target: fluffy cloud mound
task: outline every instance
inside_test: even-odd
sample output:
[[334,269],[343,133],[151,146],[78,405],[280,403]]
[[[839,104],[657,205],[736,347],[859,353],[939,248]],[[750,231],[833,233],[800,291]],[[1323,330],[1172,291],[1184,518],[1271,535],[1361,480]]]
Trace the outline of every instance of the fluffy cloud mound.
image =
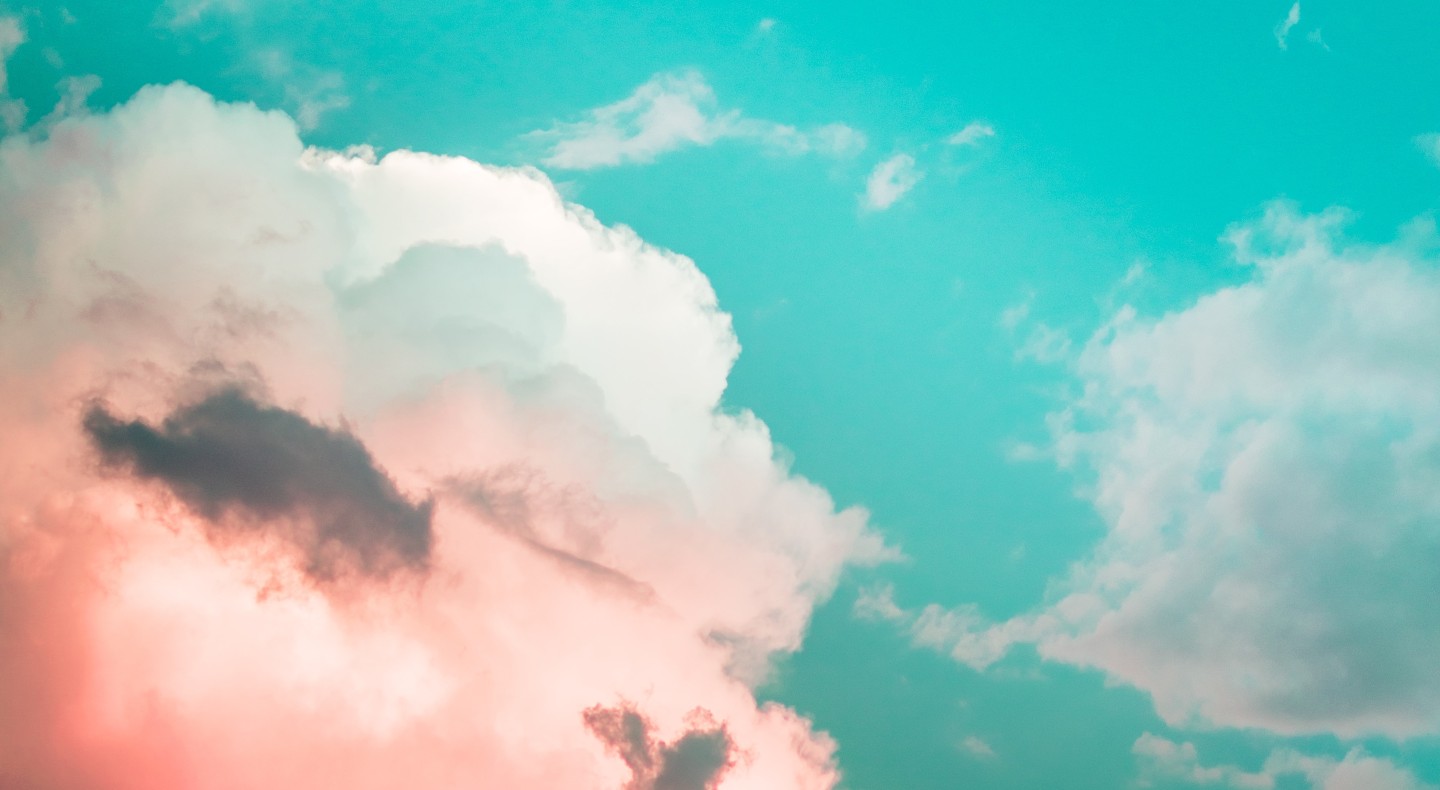
[[[147,89],[113,112],[59,122],[45,135],[0,141],[0,497],[0,785],[49,788],[618,787],[828,788],[837,782],[831,741],[783,706],[757,706],[750,688],[772,654],[798,646],[810,613],[848,563],[876,561],[886,553],[859,510],[837,512],[826,493],[779,464],[763,423],[719,404],[738,346],[706,280],[692,264],[563,202],[541,174],[404,151],[385,156],[306,150],[290,119],[177,86]],[[639,775],[601,734],[603,710],[639,716],[654,775]]]
[[915,638],[979,668],[998,660],[1014,643],[1033,643],[1046,658],[1095,668],[1151,694],[1159,712],[1171,723],[1256,727],[1279,733],[1379,734],[1399,737],[1440,732],[1440,679],[1431,660],[1440,647],[1440,454],[1440,276],[1433,228],[1417,225],[1389,245],[1371,246],[1343,240],[1343,211],[1308,217],[1276,204],[1259,223],[1235,228],[1229,238],[1251,278],[1155,319],[1124,309],[1082,349],[1077,366],[1083,395],[1053,419],[1055,446],[1063,462],[1077,470],[1109,526],[1108,536],[1068,578],[1057,582],[1050,606],[1003,623],[987,624],[974,609],[905,611],[883,589],[865,598],[864,613],[906,623]]

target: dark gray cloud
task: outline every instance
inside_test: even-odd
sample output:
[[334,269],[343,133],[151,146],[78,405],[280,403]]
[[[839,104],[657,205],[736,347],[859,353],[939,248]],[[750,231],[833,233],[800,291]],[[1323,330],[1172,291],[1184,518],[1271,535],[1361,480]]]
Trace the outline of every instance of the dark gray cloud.
[[670,743],[655,741],[652,723],[631,704],[622,703],[613,707],[596,706],[586,710],[583,715],[586,726],[606,745],[607,749],[622,759],[631,770],[632,778],[624,790],[713,790],[735,762],[735,745],[724,725],[715,723],[708,712],[699,709],[693,714],[690,729]]
[[297,551],[304,571],[315,581],[331,581],[351,573],[379,579],[404,569],[422,570],[427,566],[432,543],[431,502],[412,503],[403,496],[358,439],[346,431],[315,424],[295,412],[261,404],[233,386],[176,410],[157,426],[116,417],[101,403],[89,407],[82,425],[108,465],[125,468],[138,477],[161,482],[190,509],[207,520],[212,539],[222,540],[250,533],[278,536]]

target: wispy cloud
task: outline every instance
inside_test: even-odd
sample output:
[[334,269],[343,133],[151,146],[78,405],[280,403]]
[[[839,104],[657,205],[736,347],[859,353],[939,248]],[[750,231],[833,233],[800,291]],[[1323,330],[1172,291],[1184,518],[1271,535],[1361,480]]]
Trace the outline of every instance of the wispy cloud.
[[984,140],[995,136],[996,132],[993,126],[986,122],[980,121],[972,121],[957,132],[949,136],[945,141],[948,145],[959,146],[973,146],[978,145]]
[[1298,23],[1300,19],[1300,2],[1295,2],[1291,7],[1287,15],[1275,29],[1275,35],[1278,45],[1282,49],[1288,49],[1288,37],[1292,30]]
[[996,759],[997,755],[992,746],[986,740],[974,735],[964,737],[960,743],[960,748],[972,756],[984,760],[991,760]]
[[863,207],[872,211],[882,211],[890,207],[917,185],[924,176],[924,172],[917,168],[915,158],[909,154],[901,153],[888,158],[877,165],[868,178],[862,200]]
[[322,68],[296,60],[286,53],[275,49],[265,49],[256,53],[256,65],[260,74],[272,83],[283,86],[285,101],[301,130],[309,131],[317,128],[326,114],[349,107],[350,99],[345,90],[345,80],[340,72]]
[[693,69],[657,74],[624,99],[589,111],[582,120],[558,123],[551,128],[530,133],[528,137],[547,145],[541,162],[555,168],[583,170],[651,162],[666,153],[693,146],[706,147],[724,139],[744,140],[785,155],[819,154],[838,157],[852,155],[866,147],[865,135],[845,124],[833,123],[806,130],[787,124],[746,116],[738,109],[721,109],[711,86],[700,73]]
[[195,25],[208,16],[215,13],[228,14],[237,14],[248,10],[250,0],[166,0],[159,14],[161,23],[173,29],[185,28]]
[[1420,148],[1436,165],[1440,165],[1440,133],[1431,133],[1418,136],[1415,141]]

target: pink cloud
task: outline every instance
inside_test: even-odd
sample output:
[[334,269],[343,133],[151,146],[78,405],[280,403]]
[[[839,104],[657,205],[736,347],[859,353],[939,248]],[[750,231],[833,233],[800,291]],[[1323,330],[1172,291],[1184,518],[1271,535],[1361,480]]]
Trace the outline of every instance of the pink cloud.
[[[290,119],[177,86],[147,89],[112,113],[61,122],[45,140],[7,139],[0,158],[0,436],[0,741],[0,782],[62,788],[443,787],[610,788],[647,781],[587,724],[586,710],[631,710],[646,721],[653,754],[704,741],[724,755],[670,768],[699,788],[830,788],[838,781],[833,742],[790,709],[757,703],[751,690],[776,652],[797,648],[814,605],[830,593],[846,563],[881,561],[888,553],[858,510],[837,511],[826,492],[785,469],[759,419],[718,409],[737,344],[707,282],[692,263],[565,203],[539,173],[402,151],[385,156],[305,150]],[[221,392],[242,392],[250,405],[201,420],[194,415]],[[110,422],[84,420],[97,401]]]

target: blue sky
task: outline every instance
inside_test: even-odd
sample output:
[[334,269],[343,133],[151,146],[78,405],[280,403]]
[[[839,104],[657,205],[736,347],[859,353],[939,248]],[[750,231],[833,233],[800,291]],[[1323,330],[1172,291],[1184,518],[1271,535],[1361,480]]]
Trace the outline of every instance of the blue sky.
[[[1438,456],[1431,352],[1440,288],[1433,221],[1440,199],[1440,6],[1419,0],[1368,7],[1327,2],[945,4],[544,2],[531,4],[226,0],[11,2],[4,10],[22,32],[7,58],[8,96],[26,108],[12,132],[37,135],[65,115],[106,112],[147,84],[186,81],[217,97],[291,113],[307,145],[427,151],[543,170],[568,200],[696,262],[732,319],[742,350],[724,393],[725,408],[759,414],[796,472],[826,488],[841,506],[860,505],[904,559],[847,572],[793,654],[778,656],[758,695],[791,706],[837,739],[843,788],[1419,788],[1440,785],[1440,693],[1423,664],[1440,637],[1434,610],[1437,504],[1424,495]],[[1282,628],[1286,611],[1315,630]]]

